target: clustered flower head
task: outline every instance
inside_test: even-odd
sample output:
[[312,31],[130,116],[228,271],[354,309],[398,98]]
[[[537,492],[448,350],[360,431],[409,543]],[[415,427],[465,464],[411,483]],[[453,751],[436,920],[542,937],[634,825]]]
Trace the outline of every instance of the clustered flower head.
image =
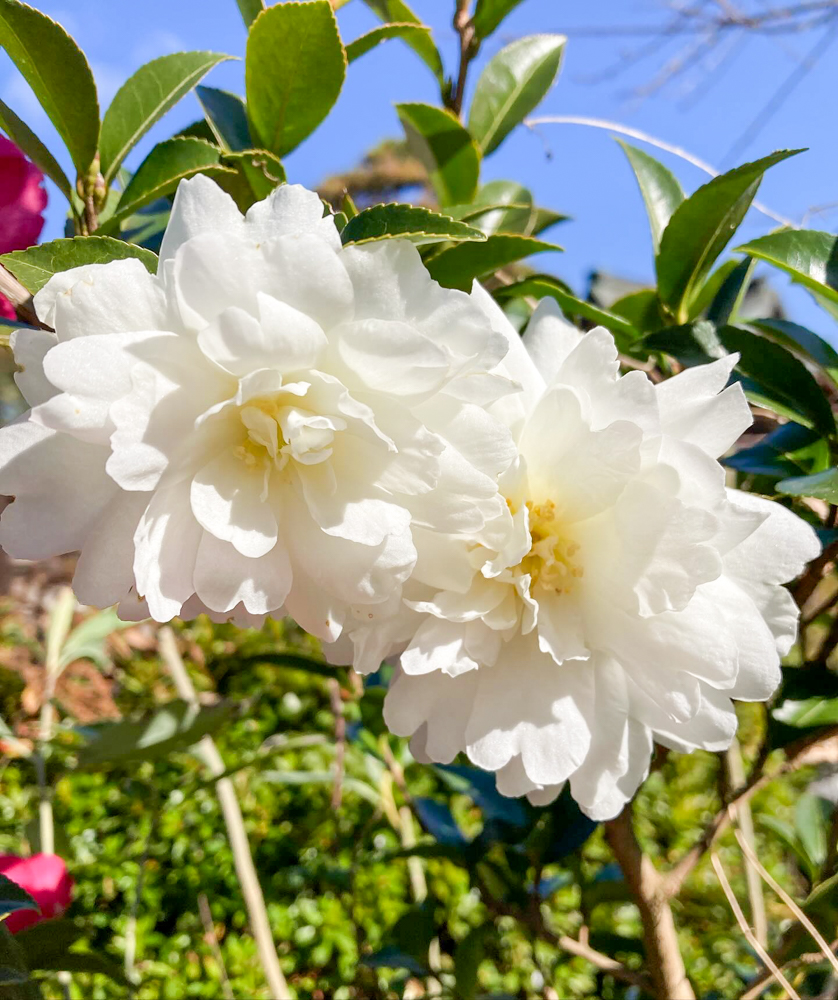
[[777,687],[780,661],[797,634],[797,607],[784,587],[820,549],[812,528],[779,504],[727,489],[718,459],[751,422],[741,387],[727,384],[735,357],[691,369],[659,385],[637,370],[621,376],[613,337],[602,328],[583,335],[565,322],[550,299],[539,305],[522,339],[478,284],[469,296],[432,282],[415,247],[399,239],[346,248],[316,194],[284,185],[244,216],[213,182],[201,176],[180,185],[155,276],[134,259],[58,273],[36,297],[37,314],[56,333],[25,331],[14,338],[19,385],[32,409],[0,434],[0,493],[16,497],[0,520],[0,544],[15,557],[36,558],[80,549],[74,586],[82,602],[118,606],[123,618],[209,615],[246,626],[285,613],[325,642],[328,658],[374,672],[385,657],[399,654],[399,668],[385,703],[385,720],[421,760],[450,761],[460,752],[497,775],[500,791],[548,802],[568,780],[581,807],[597,820],[615,815],[646,775],[653,740],[679,750],[726,747],[737,727],[731,699],[763,700]]

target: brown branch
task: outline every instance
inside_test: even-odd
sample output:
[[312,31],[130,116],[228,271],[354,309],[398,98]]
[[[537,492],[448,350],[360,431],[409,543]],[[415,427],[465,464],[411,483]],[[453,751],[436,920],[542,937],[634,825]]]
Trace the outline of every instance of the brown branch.
[[460,40],[460,60],[457,80],[455,90],[450,103],[451,110],[459,117],[461,115],[469,66],[479,48],[479,41],[476,37],[473,22],[470,15],[470,0],[457,0],[457,4],[453,24]]
[[718,836],[726,830],[731,821],[732,807],[748,800],[770,782],[794,771],[808,763],[814,763],[818,749],[838,735],[838,724],[797,740],[786,748],[786,759],[777,771],[768,775],[758,769],[744,786],[732,794],[730,800],[711,822],[700,839],[669,872],[662,876],[663,890],[667,899],[673,898],[678,892],[686,879],[710,848]]
[[688,978],[678,944],[677,933],[663,878],[654,866],[651,860],[642,850],[634,833],[631,808],[629,804],[619,816],[605,824],[606,837],[621,867],[642,921],[647,965],[654,984],[654,994],[658,1000],[695,1000],[695,994]]
[[833,542],[824,549],[820,556],[810,563],[805,573],[793,590],[793,595],[798,605],[801,609],[814,591],[821,580],[827,567],[833,562],[838,554],[838,542]]
[[342,786],[345,768],[346,738],[346,721],[344,713],[340,684],[337,679],[330,679],[329,684],[330,700],[332,712],[334,716],[335,738],[336,747],[334,784],[331,802],[332,810],[337,811],[340,807],[342,799]]

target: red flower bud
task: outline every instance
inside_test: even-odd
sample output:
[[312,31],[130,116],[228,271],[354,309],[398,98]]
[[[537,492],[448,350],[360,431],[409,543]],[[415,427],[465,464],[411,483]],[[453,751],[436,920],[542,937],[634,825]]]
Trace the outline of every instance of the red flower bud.
[[64,861],[56,855],[37,854],[25,858],[14,855],[0,855],[0,872],[29,893],[40,906],[41,914],[31,911],[20,911],[10,914],[5,921],[5,926],[14,934],[43,920],[60,917],[71,903],[73,881],[66,869]]

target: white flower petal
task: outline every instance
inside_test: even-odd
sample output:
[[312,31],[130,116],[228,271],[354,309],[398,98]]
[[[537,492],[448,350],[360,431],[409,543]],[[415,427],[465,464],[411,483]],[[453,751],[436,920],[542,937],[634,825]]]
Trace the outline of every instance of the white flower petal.
[[34,330],[13,330],[10,341],[18,371],[14,375],[15,383],[28,404],[33,407],[45,402],[56,394],[56,389],[48,380],[43,369],[43,360],[48,351],[58,343],[57,337],[53,332]]
[[211,611],[228,612],[241,603],[249,614],[260,615],[270,614],[281,608],[291,587],[291,570],[288,556],[283,546],[277,545],[266,555],[256,559],[243,556],[230,544],[205,531],[198,546],[194,575],[194,587],[196,595]]

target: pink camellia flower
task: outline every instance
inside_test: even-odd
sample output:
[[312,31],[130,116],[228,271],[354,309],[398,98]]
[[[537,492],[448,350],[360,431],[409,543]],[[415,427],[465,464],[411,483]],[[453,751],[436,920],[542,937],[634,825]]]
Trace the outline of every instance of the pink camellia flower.
[[[43,211],[47,203],[47,194],[43,186],[43,174],[23,153],[17,146],[5,137],[0,136],[0,254],[26,248],[36,243],[44,224]],[[16,314],[12,304],[0,294],[0,316],[15,320]]]
[[36,854],[26,858],[15,855],[0,855],[0,872],[29,893],[40,906],[40,914],[30,910],[14,912],[5,919],[5,925],[12,934],[45,920],[60,917],[71,903],[73,882],[62,859],[56,855]]

